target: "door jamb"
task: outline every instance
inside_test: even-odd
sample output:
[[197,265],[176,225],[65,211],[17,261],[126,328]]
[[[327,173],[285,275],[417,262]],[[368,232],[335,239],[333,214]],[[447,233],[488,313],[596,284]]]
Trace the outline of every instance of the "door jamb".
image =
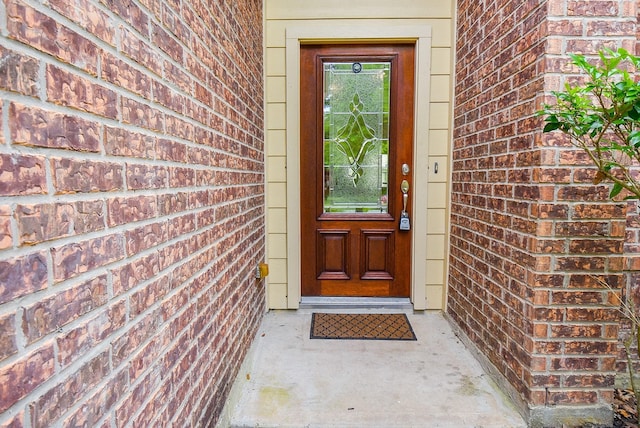
[[[335,20],[318,22],[317,24],[291,25],[286,28],[286,108],[287,202],[287,305],[289,309],[297,309],[300,303],[301,291],[300,210],[300,164],[299,136],[300,96],[300,45],[304,43],[375,42],[415,41],[416,59],[414,141],[414,189],[427,189],[428,179],[428,155],[431,27],[426,20],[416,19],[412,20],[380,20],[378,24],[356,20]],[[427,200],[426,192],[412,192],[413,196],[414,218],[412,222],[412,252],[411,299],[415,310],[426,310],[426,274]]]

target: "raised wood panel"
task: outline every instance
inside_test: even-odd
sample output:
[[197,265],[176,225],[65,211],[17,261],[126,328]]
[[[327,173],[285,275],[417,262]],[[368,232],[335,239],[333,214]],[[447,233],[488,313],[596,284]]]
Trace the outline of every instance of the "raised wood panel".
[[349,279],[349,240],[350,234],[348,230],[318,230],[317,237],[317,275],[318,279],[329,279],[334,280],[345,279]]
[[394,230],[361,230],[361,266],[362,270],[361,275],[361,279],[383,279],[388,280],[393,279],[394,275],[393,269],[394,261]]

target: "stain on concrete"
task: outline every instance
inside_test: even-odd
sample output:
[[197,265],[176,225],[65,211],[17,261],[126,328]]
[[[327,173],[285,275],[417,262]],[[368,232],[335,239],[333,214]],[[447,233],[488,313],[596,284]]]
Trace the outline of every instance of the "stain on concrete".
[[476,386],[472,377],[465,375],[463,375],[460,380],[460,385],[458,388],[458,392],[463,395],[468,396],[475,396],[483,394],[482,390]]
[[259,410],[260,414],[266,416],[273,415],[279,409],[287,405],[291,398],[289,390],[285,388],[266,386],[260,388],[259,395]]

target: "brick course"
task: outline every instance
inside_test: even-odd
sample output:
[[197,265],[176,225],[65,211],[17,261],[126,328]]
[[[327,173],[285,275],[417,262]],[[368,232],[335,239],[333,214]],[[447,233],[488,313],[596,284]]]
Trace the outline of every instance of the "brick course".
[[77,0],[4,0],[0,57],[0,310],[0,426],[214,426],[266,306],[263,285],[253,279],[254,266],[265,257],[262,1],[213,2]]
[[[592,185],[593,170],[584,155],[572,148],[561,135],[542,134],[542,121],[533,114],[549,99],[543,94],[562,88],[576,70],[568,64],[568,52],[595,54],[603,46],[633,49],[636,41],[636,1],[589,1],[558,0],[513,2],[500,0],[469,1],[459,0],[453,151],[451,233],[448,313],[503,377],[522,403],[523,411],[534,426],[561,426],[559,415],[589,413],[603,423],[610,422],[609,405],[616,376],[619,316],[615,308],[617,297],[626,282],[623,273],[632,238],[625,231],[627,204],[608,201],[608,187]],[[595,274],[608,281],[618,292],[605,291],[589,274]]]

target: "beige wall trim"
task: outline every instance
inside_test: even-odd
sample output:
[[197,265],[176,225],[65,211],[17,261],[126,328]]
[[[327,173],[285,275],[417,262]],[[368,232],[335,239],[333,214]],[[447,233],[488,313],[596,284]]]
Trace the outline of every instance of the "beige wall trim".
[[[301,295],[301,244],[304,239],[300,233],[300,171],[299,166],[300,152],[299,147],[300,75],[300,45],[307,42],[382,41],[416,40],[416,96],[414,148],[414,189],[428,189],[428,171],[430,76],[431,26],[424,19],[401,19],[359,20],[339,19],[306,22],[303,26],[298,23],[286,26],[286,95],[287,217],[287,305],[289,309],[298,309]],[[411,299],[416,310],[423,310],[427,308],[425,284],[427,275],[425,263],[427,256],[427,192],[412,192],[415,216],[412,220],[413,247]]]

